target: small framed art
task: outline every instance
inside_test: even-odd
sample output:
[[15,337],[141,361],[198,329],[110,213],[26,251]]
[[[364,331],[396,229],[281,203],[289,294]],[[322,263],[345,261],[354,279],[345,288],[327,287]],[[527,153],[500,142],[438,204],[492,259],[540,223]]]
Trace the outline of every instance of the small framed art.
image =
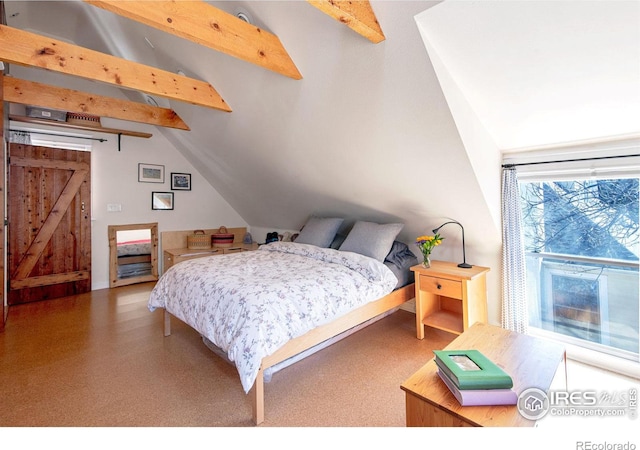
[[164,183],[165,173],[165,169],[163,165],[157,165],[142,163],[138,163],[138,182],[159,183]]
[[459,389],[511,389],[513,386],[513,380],[505,371],[479,351],[475,349],[470,349],[466,350],[434,350],[436,366],[452,380]]
[[185,173],[171,173],[171,190],[191,190],[191,174]]
[[152,192],[152,210],[174,210],[174,192]]

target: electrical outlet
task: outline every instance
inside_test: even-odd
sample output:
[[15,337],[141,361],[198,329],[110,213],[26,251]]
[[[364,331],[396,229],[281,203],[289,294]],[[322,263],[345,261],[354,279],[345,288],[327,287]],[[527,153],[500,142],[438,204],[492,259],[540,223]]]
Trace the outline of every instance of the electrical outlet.
[[107,211],[110,212],[120,212],[122,209],[122,205],[120,204],[107,204]]

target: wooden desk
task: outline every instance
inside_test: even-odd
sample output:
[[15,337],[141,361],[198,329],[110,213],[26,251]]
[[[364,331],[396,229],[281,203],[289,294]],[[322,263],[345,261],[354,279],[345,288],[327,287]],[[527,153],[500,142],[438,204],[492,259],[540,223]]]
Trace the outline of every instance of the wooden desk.
[[[234,234],[234,240],[232,245],[228,247],[214,247],[207,249],[189,249],[187,236],[194,234],[194,230],[167,231],[161,233],[161,245],[163,253],[163,262],[162,273],[166,272],[171,266],[185,260],[204,257],[246,251],[257,250],[259,244],[243,244],[243,240],[247,231],[246,227],[239,227],[235,228],[227,228],[228,232]],[[210,235],[218,232],[220,228],[207,229],[203,229],[205,235]]]
[[235,243],[228,247],[213,247],[209,249],[200,249],[202,250],[183,248],[164,250],[163,267],[163,272],[165,272],[173,265],[186,260],[219,255],[249,251],[253,251],[258,249],[258,243],[249,244]]
[[[513,332],[489,324],[476,323],[453,341],[444,349],[477,349],[507,372],[513,379],[515,392],[519,394],[527,388],[536,387],[547,392],[556,376],[563,377],[562,382],[566,388],[566,366],[565,351],[562,345],[537,338]],[[536,422],[524,418],[518,411],[516,405],[504,406],[461,406],[438,376],[436,363],[432,359],[400,386],[406,392],[406,426],[508,426],[534,426]]]

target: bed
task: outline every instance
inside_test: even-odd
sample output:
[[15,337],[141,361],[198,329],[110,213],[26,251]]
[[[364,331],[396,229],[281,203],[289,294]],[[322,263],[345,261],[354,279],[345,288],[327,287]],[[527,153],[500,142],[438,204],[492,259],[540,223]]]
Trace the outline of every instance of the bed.
[[252,397],[253,419],[257,425],[264,421],[264,384],[275,368],[283,366],[362,324],[393,310],[414,297],[413,279],[404,278],[404,272],[410,272],[406,260],[403,267],[389,258],[396,244],[393,240],[399,231],[397,226],[387,237],[375,258],[353,250],[353,239],[347,239],[337,250],[327,243],[327,236],[319,245],[313,240],[307,240],[302,232],[296,242],[276,242],[261,246],[257,251],[202,258],[182,262],[171,267],[160,279],[151,293],[148,306],[153,311],[160,308],[164,310],[164,335],[169,336],[171,316],[180,319],[201,334],[204,340],[219,350],[237,368],[243,388]]

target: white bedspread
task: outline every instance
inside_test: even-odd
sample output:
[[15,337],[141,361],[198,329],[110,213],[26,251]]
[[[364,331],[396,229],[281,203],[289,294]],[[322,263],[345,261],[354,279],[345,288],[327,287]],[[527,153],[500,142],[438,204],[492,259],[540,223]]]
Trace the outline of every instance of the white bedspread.
[[276,242],[261,247],[258,251],[246,252],[188,260],[173,266],[161,277],[150,296],[149,309],[163,308],[195,329],[227,353],[229,359],[236,364],[245,393],[249,391],[255,381],[262,359],[273,353],[287,342],[366,303],[377,299],[392,291],[397,282],[395,275],[383,264],[371,258],[354,253],[321,248],[310,245],[285,242]]

